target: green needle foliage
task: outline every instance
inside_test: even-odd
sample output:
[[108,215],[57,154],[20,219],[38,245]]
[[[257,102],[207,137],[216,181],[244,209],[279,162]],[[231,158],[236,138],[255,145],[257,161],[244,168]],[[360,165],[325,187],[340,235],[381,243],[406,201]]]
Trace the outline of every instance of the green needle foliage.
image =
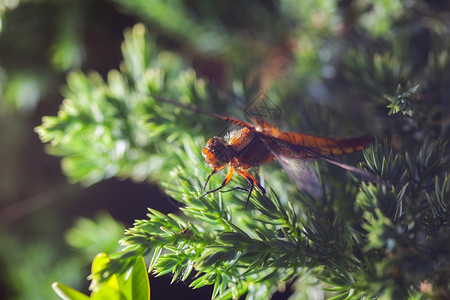
[[[449,203],[450,194],[448,109],[450,62],[446,50],[434,49],[423,64],[414,64],[405,53],[403,43],[391,32],[385,39],[393,48],[366,45],[345,45],[333,63],[343,83],[335,88],[334,103],[315,101],[314,96],[301,98],[297,94],[310,84],[318,84],[317,74],[307,80],[310,66],[293,68],[290,77],[281,77],[266,93],[283,109],[295,106],[295,112],[285,112],[285,119],[313,133],[333,134],[346,129],[351,133],[373,132],[380,139],[365,150],[360,167],[383,178],[384,184],[364,182],[339,169],[321,163],[317,164],[324,192],[320,199],[315,199],[296,189],[284,173],[275,164],[267,166],[259,173],[269,191],[266,195],[254,190],[247,209],[243,210],[247,195],[238,191],[215,193],[202,197],[202,186],[210,170],[202,160],[200,153],[206,139],[227,125],[202,114],[158,100],[159,96],[214,112],[224,112],[231,106],[219,90],[201,78],[176,54],[159,50],[142,24],[126,32],[122,50],[124,61],[119,70],[110,71],[105,81],[97,74],[72,73],[69,77],[64,101],[57,116],[44,118],[37,130],[43,142],[50,142],[48,152],[62,157],[63,169],[72,181],[92,184],[110,177],[157,181],[168,195],[163,201],[171,201],[181,209],[178,214],[165,214],[149,208],[148,219],[138,220],[121,241],[124,250],[110,257],[110,261],[93,276],[98,286],[112,274],[119,276],[127,272],[141,255],[147,258],[149,272],[156,276],[170,274],[174,280],[187,281],[192,288],[213,285],[213,299],[230,299],[242,296],[248,299],[269,299],[279,289],[290,285],[294,290],[292,299],[308,298],[308,291],[320,288],[329,299],[418,299],[447,297],[450,286],[450,242]],[[246,86],[235,79],[233,83],[237,93],[246,94]],[[219,186],[223,178],[216,174],[210,179],[209,188]],[[363,117],[350,108],[355,102],[350,99],[359,99]],[[233,178],[230,186],[246,186],[244,180]],[[375,37],[386,28],[379,26],[372,33]],[[307,48],[300,56],[304,58],[313,55]],[[174,22],[172,30],[177,32],[179,24]]]

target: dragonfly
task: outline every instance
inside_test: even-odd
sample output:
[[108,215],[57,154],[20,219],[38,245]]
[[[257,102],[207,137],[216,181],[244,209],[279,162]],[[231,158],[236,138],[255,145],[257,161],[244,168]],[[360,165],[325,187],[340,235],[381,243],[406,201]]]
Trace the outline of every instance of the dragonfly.
[[245,207],[246,208],[255,186],[262,194],[266,194],[266,190],[260,183],[248,170],[270,162],[276,160],[280,163],[297,187],[316,198],[320,197],[322,193],[322,188],[316,174],[308,164],[311,160],[318,159],[322,160],[346,170],[366,180],[379,184],[382,180],[377,176],[366,171],[338,160],[336,156],[353,153],[361,150],[373,142],[373,137],[368,135],[348,138],[340,138],[322,137],[296,132],[285,132],[264,120],[250,116],[251,123],[232,117],[222,115],[203,110],[195,106],[183,104],[159,96],[151,95],[156,100],[166,102],[228,122],[240,128],[229,133],[224,137],[215,136],[209,139],[202,151],[202,155],[206,163],[213,169],[206,179],[203,187],[205,191],[209,181],[212,176],[228,166],[228,171],[220,186],[205,192],[202,196],[219,191],[228,185],[235,172],[246,180],[249,184],[249,188],[237,187],[230,190],[243,190],[248,192]]

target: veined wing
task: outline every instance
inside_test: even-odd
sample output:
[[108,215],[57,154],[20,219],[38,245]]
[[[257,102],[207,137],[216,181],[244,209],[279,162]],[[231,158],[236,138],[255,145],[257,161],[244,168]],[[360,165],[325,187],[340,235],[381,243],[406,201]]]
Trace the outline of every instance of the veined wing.
[[323,191],[317,174],[310,165],[310,161],[303,159],[295,159],[284,156],[280,154],[273,153],[274,155],[283,168],[291,179],[296,185],[299,189],[316,198],[321,198]]
[[[278,139],[292,145],[288,148],[292,150],[291,155],[295,152],[306,152],[306,158],[319,158],[344,169],[366,180],[376,183],[384,183],[382,179],[379,177],[359,168],[347,164],[329,155],[341,155],[356,152],[361,150],[373,142],[373,138],[370,136],[365,136],[349,138],[326,138],[293,132],[280,132]],[[300,153],[299,156],[305,155]]]
[[[310,167],[310,159],[307,159],[306,152],[296,151],[301,149],[292,149],[290,144],[283,141],[279,141],[273,137],[267,136],[261,133],[257,133],[257,137],[262,140],[278,161],[291,179],[299,189],[304,191],[315,198],[319,198],[322,196],[323,192],[318,176],[314,170]],[[305,152],[305,155],[300,154]]]
[[258,126],[257,130],[267,135],[290,144],[310,149],[315,154],[304,153],[305,157],[315,158],[319,154],[327,156],[332,155],[339,155],[352,153],[361,150],[373,142],[373,138],[370,136],[365,136],[350,138],[328,138],[293,132],[283,132],[279,130],[271,124],[261,120],[257,121]]
[[[383,183],[383,180],[377,176],[367,172],[364,170],[347,164],[335,158],[328,155],[328,153],[336,155],[358,151],[368,144],[371,139],[370,137],[365,137],[345,139],[331,139],[318,137],[296,133],[287,133],[278,131],[275,127],[270,128],[277,135],[277,130],[282,139],[261,133],[257,137],[262,140],[271,151],[298,187],[304,189],[314,196],[314,190],[320,186],[317,176],[313,171],[305,172],[306,162],[309,159],[322,159],[332,164],[340,167],[366,180],[376,183]],[[300,139],[305,142],[306,146],[300,143],[292,143],[288,141],[294,140],[298,142]],[[307,179],[309,175],[312,179],[310,184],[310,179]],[[311,147],[311,144],[318,147]],[[299,171],[294,170],[299,167]]]
[[236,118],[226,116],[210,112],[202,109],[194,105],[186,104],[182,104],[184,103],[174,101],[160,96],[154,95],[149,95],[156,100],[164,103],[168,103],[177,107],[179,107],[206,115],[211,116],[211,117],[231,123],[241,127],[245,127],[250,129],[253,130],[255,129],[253,125],[249,123]]

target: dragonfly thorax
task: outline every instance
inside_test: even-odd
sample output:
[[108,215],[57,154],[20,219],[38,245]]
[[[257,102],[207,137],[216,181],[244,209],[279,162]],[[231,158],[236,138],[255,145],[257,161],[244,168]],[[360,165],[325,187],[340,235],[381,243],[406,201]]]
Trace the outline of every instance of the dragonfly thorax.
[[221,138],[217,137],[212,137],[214,138],[209,139],[206,144],[202,151],[202,155],[209,166],[214,169],[220,169],[230,162],[231,158],[230,155],[229,150]]

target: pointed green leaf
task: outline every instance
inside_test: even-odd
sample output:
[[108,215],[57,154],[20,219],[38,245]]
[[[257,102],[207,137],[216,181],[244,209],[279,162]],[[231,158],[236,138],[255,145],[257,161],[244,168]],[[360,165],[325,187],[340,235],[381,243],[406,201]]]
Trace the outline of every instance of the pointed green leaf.
[[52,284],[52,287],[55,292],[61,299],[66,300],[89,300],[89,297],[76,290],[73,289],[57,282],[56,282]]

